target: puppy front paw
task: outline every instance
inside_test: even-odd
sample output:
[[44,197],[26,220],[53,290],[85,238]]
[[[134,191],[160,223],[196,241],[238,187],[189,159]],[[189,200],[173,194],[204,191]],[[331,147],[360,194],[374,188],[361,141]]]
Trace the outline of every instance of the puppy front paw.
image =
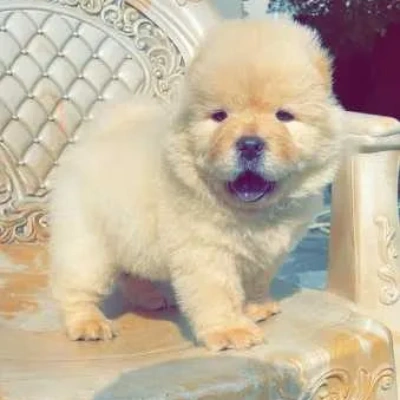
[[104,316],[96,314],[89,315],[78,317],[70,317],[66,319],[66,331],[69,338],[74,341],[81,340],[86,341],[109,340],[113,339],[116,335],[116,332],[113,327],[111,321],[107,320]]
[[252,323],[242,324],[232,325],[222,328],[218,328],[208,331],[200,336],[200,339],[209,350],[214,351],[219,351],[229,349],[247,349],[253,346],[261,344],[264,342],[264,333],[258,326]]
[[264,321],[270,317],[277,314],[281,312],[279,302],[269,300],[262,303],[248,303],[245,307],[245,315],[253,321],[256,322]]

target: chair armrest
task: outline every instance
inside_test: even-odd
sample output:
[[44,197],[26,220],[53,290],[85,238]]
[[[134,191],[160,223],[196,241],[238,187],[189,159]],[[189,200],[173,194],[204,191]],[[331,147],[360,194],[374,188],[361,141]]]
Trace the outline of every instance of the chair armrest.
[[355,139],[360,152],[346,158],[333,184],[331,234],[329,248],[328,290],[351,300],[370,315],[383,322],[395,331],[400,332],[400,267],[398,253],[400,241],[398,212],[397,208],[399,155],[398,151],[386,151],[400,149],[400,124],[396,119],[355,113],[347,113],[349,131]]
[[354,112],[346,112],[345,114],[346,126],[353,142],[356,146],[359,152],[364,153],[369,153],[394,150],[400,150],[400,122],[394,118]]

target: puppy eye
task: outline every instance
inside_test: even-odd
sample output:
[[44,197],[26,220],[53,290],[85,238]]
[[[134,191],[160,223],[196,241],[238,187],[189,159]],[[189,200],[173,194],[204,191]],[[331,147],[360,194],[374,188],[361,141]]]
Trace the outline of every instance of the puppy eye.
[[221,122],[227,118],[228,116],[227,112],[224,110],[216,110],[218,111],[214,111],[211,115],[211,119],[217,122]]
[[284,122],[289,122],[294,120],[295,118],[295,116],[291,113],[285,110],[281,110],[283,109],[276,111],[276,118],[281,121]]

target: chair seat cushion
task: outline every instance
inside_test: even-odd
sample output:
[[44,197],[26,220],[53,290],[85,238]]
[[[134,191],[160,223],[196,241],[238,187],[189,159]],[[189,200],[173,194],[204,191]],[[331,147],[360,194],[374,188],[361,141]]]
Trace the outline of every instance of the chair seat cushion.
[[134,313],[116,293],[109,301],[116,303],[110,309],[120,334],[112,342],[69,342],[63,334],[56,309],[47,289],[47,255],[45,246],[17,245],[3,247],[0,259],[0,282],[1,286],[0,307],[0,392],[3,400],[31,399],[40,400],[47,398],[61,400],[92,399],[96,400],[179,399],[265,399],[269,400],[328,399],[375,399],[396,400],[395,381],[391,337],[387,329],[380,324],[358,313],[351,304],[329,293],[317,291],[303,291],[282,300],[282,313],[263,323],[267,344],[246,351],[212,354],[193,344],[192,337],[183,317],[174,309],[158,312]]

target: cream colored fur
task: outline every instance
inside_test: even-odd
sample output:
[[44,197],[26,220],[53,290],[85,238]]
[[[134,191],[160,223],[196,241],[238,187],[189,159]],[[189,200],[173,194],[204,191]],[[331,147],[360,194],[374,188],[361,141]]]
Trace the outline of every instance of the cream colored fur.
[[[67,332],[72,339],[107,339],[113,337],[113,329],[98,308],[99,302],[108,294],[113,282],[122,271],[142,279],[171,280],[181,308],[191,323],[197,338],[212,349],[249,347],[264,340],[262,330],[254,323],[278,311],[277,305],[268,300],[268,286],[281,262],[301,236],[321,205],[321,189],[333,179],[342,150],[340,111],[331,91],[329,58],[313,32],[290,21],[267,19],[261,22],[226,22],[212,32],[189,69],[182,100],[177,108],[166,109],[149,99],[133,99],[131,103],[113,106],[73,150],[57,174],[51,201],[51,246],[54,294],[59,301],[65,317]],[[277,192],[254,204],[242,204],[226,190],[225,181],[230,178],[234,169],[234,143],[242,134],[249,134],[250,129],[264,138],[271,146],[264,165],[266,173],[282,182]],[[298,116],[295,121],[285,123],[276,120],[275,111],[284,107]],[[228,109],[228,119],[220,123],[210,120],[210,112],[220,108]]]

